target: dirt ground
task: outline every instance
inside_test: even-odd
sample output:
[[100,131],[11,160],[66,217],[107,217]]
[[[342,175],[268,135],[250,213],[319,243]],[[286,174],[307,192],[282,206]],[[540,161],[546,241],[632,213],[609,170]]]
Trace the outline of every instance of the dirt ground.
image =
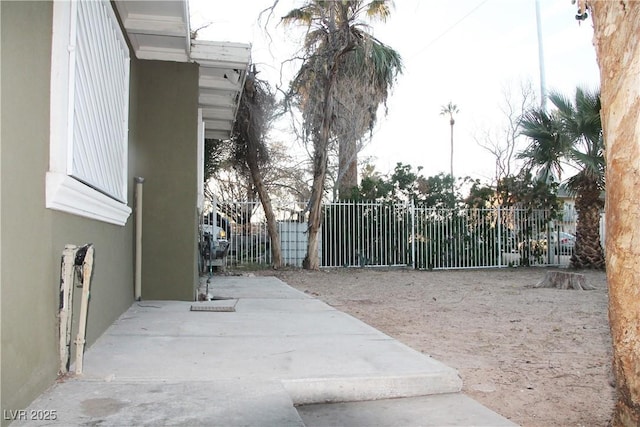
[[587,283],[595,286],[596,290],[583,291],[529,288],[544,277],[545,269],[514,268],[510,269],[435,271],[356,269],[325,270],[317,272],[291,270],[257,273],[276,275],[288,284],[356,317],[404,343],[458,370],[463,380],[463,392],[500,414],[523,426],[607,426],[614,403],[614,389],[611,385],[611,350],[607,313],[606,273],[586,271]]

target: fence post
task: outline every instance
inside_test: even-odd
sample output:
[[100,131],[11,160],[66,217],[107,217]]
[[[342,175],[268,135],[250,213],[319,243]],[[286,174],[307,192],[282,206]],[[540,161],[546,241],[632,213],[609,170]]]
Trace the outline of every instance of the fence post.
[[416,241],[415,243],[416,238],[415,217],[415,208],[414,201],[410,200],[411,223],[411,234],[412,250],[411,255],[412,253],[412,267],[415,271],[416,267]]
[[502,226],[501,219],[501,207],[499,204],[497,207],[497,224],[498,236],[497,234],[498,240],[498,266],[500,269],[503,265],[502,260],[502,250],[501,229],[501,224]]

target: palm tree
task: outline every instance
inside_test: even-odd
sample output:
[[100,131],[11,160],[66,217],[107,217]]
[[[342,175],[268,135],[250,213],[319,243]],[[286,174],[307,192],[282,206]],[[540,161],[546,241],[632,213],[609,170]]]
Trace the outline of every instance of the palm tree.
[[527,161],[527,167],[540,169],[542,179],[546,180],[555,172],[560,179],[564,165],[571,165],[578,169],[578,173],[567,180],[567,189],[576,196],[576,210],[578,215],[575,250],[570,262],[573,267],[603,269],[605,262],[599,232],[600,212],[605,207],[601,195],[605,187],[604,172],[605,174],[604,144],[600,114],[601,105],[599,92],[576,88],[575,98],[571,100],[556,92],[550,94],[549,99],[556,108],[549,113],[541,109],[530,110],[525,116],[521,124],[522,134],[532,139],[531,144],[518,156]]
[[361,139],[370,136],[377,119],[377,112],[379,104],[386,104],[386,99],[398,73],[402,72],[402,64],[399,54],[393,49],[366,33],[359,32],[353,52],[345,56],[344,66],[338,70],[336,98],[336,117],[332,132],[336,137],[338,144],[338,193],[340,198],[350,197],[357,186],[357,155],[362,146]]
[[[308,269],[318,269],[317,252],[317,235],[321,220],[321,205],[326,177],[329,147],[332,142],[340,143],[342,157],[339,162],[340,166],[354,171],[357,160],[357,144],[375,124],[378,106],[386,101],[389,90],[402,66],[399,54],[366,32],[367,26],[361,18],[365,13],[368,18],[378,18],[384,21],[390,14],[389,0],[379,0],[366,2],[359,0],[345,1],[309,0],[301,7],[291,11],[282,19],[286,24],[297,23],[306,26],[308,30],[303,49],[304,53],[303,63],[291,84],[289,97],[302,112],[304,134],[313,144],[313,181],[311,198],[309,206],[307,258],[303,264]],[[351,173],[344,190],[357,186],[357,174]]]
[[453,162],[454,144],[453,131],[455,123],[454,115],[459,113],[458,107],[450,101],[447,105],[441,107],[440,115],[444,116],[448,115],[450,120],[449,119],[450,127],[450,173],[453,180]]

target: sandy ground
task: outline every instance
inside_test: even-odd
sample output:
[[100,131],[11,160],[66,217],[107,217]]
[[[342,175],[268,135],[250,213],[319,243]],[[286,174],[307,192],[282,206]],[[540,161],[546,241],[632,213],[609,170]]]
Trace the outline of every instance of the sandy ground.
[[584,271],[588,283],[595,286],[596,290],[584,291],[529,288],[544,277],[545,269],[512,269],[445,271],[385,270],[375,269],[345,269],[314,272],[297,270],[256,273],[275,275],[290,285],[360,319],[404,343],[457,369],[463,380],[463,392],[500,414],[523,426],[607,426],[614,403],[614,390],[611,384],[611,354],[607,310],[608,299],[605,273]]

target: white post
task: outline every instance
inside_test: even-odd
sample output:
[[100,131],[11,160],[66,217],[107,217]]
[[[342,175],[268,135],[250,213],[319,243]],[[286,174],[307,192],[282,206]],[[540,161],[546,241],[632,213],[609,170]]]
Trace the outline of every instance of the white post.
[[412,199],[410,203],[411,215],[411,220],[412,226],[411,224],[412,242],[412,266],[415,271],[416,268],[416,241],[415,243],[416,238],[415,215],[415,208],[413,200]]
[[85,345],[86,328],[90,290],[90,284],[93,266],[94,250],[92,243],[86,246],[86,251],[82,265],[82,289],[83,287],[78,333],[76,341],[76,360],[75,369],[76,375],[82,374],[83,368],[83,357]]
[[136,203],[135,208],[136,212],[135,245],[135,268],[134,291],[134,296],[136,301],[141,301],[142,272],[141,268],[142,264],[142,202],[144,178],[140,177],[135,177],[136,189]]
[[59,374],[64,375],[69,371],[72,318],[73,294],[74,267],[75,257],[77,247],[74,245],[65,245],[61,261],[60,301],[59,324],[59,340],[60,362]]
[[[217,225],[217,197],[213,193],[211,201],[212,207],[212,211],[211,218],[209,222],[211,232],[209,244],[209,255],[208,260],[205,260],[205,264],[207,267],[208,275],[207,286],[211,281],[213,273],[213,267],[212,262],[215,257],[215,253],[213,253],[213,249],[211,245],[212,239],[216,238],[215,234],[215,230]],[[229,245],[233,244],[232,239],[231,241],[232,236],[226,236],[229,241]],[[240,248],[236,248],[236,254],[241,253]],[[235,236],[233,236],[234,241],[239,241],[235,239]],[[244,208],[240,210],[244,213]],[[246,240],[240,240],[242,242]],[[228,249],[231,250],[231,247]]]
[[503,250],[501,238],[502,238],[501,227],[502,226],[501,221],[501,207],[499,204],[497,207],[497,219],[496,226],[498,233],[497,232],[498,250],[498,268],[502,267],[502,254]]

